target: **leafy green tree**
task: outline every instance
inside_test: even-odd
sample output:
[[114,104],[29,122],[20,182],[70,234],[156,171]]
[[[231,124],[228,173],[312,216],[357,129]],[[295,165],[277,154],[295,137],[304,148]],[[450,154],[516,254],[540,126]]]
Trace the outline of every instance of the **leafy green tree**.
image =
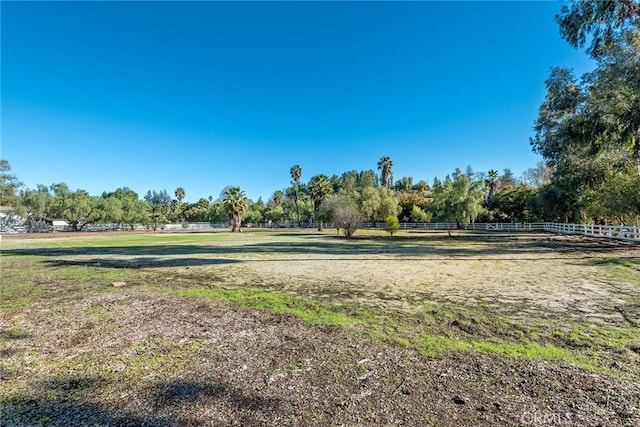
[[282,205],[280,206],[274,207],[265,211],[264,218],[270,223],[280,224],[286,217],[284,209]]
[[197,202],[193,203],[186,203],[183,207],[183,217],[185,221],[190,222],[207,222],[211,220],[210,209],[210,202],[204,198],[200,198]]
[[411,177],[403,177],[395,183],[394,187],[396,191],[409,191],[412,189],[413,185],[413,178]]
[[[535,134],[531,141],[534,150],[541,154],[549,165],[554,168],[550,184],[540,189],[535,205],[566,220],[586,220],[588,215],[597,215],[598,192],[614,193],[617,180],[608,179],[612,173],[623,175],[640,169],[640,86],[638,78],[640,66],[640,4],[636,1],[583,1],[564,6],[556,18],[562,35],[572,47],[583,47],[589,42],[587,52],[596,62],[596,69],[578,79],[569,69],[558,67],[553,69],[546,82],[547,92],[534,125]],[[553,209],[547,204],[553,199],[560,204]],[[627,210],[623,206],[617,205],[621,211]],[[606,188],[610,183],[615,188]]]
[[389,233],[392,237],[400,228],[400,226],[399,221],[397,217],[393,215],[390,215],[385,218],[386,227],[385,229],[387,233]]
[[264,204],[260,198],[258,202],[252,203],[248,208],[244,214],[242,220],[243,224],[258,224],[263,222],[265,215],[265,211]]
[[596,60],[605,56],[621,42],[620,38],[625,34],[635,31],[638,27],[638,21],[640,17],[640,4],[633,0],[584,0],[582,1],[572,1],[570,5],[564,5],[556,17],[562,37],[574,48],[584,47],[589,39],[590,45],[586,52]]
[[337,188],[333,191],[343,191],[347,193],[351,193],[355,191],[360,191],[366,188],[373,187],[376,185],[377,176],[374,170],[369,169],[361,171],[353,170],[345,172],[340,176]]
[[419,206],[413,205],[411,211],[409,219],[411,223],[424,223],[430,221],[431,217],[431,213],[423,211]]
[[153,231],[158,231],[158,224],[166,224],[170,222],[169,219],[172,201],[171,197],[166,190],[163,190],[158,192],[154,191],[148,191],[144,198],[148,205],[148,210],[149,218],[153,224]]
[[422,192],[413,190],[411,191],[404,191],[396,193],[396,196],[400,210],[399,217],[401,221],[405,222],[409,221],[416,222],[411,220],[411,218],[414,206],[419,208],[423,211],[426,211],[431,201],[425,197]]
[[73,231],[81,231],[84,226],[94,221],[96,217],[95,206],[91,196],[84,190],[71,191],[65,183],[57,183],[50,186],[53,196],[48,207],[48,216],[53,219],[64,219],[71,227]]
[[131,230],[134,230],[136,224],[146,224],[149,220],[148,206],[144,201],[140,200],[137,193],[127,187],[117,188],[113,193],[103,194],[103,198],[113,198],[119,200],[121,207],[121,216],[112,219],[117,223],[127,224]]
[[489,206],[501,220],[508,220],[513,222],[518,221],[529,221],[528,202],[534,191],[530,187],[522,185],[508,187],[499,192],[492,200]]
[[301,183],[298,204],[297,208],[295,205],[293,190],[292,188],[287,189],[286,196],[281,206],[283,213],[282,221],[297,222],[298,216],[298,212],[300,213],[301,225],[306,222],[311,222],[314,212],[313,202],[312,201],[307,193],[306,185],[302,184]]
[[[211,203],[209,207],[209,215],[211,223],[225,223],[230,220],[229,215],[225,206],[222,199]],[[231,187],[227,187],[226,191]]]
[[381,186],[389,189],[392,179],[392,173],[393,163],[389,157],[384,156],[380,158],[377,164],[378,169],[381,171],[381,178],[380,176]]
[[360,192],[358,201],[360,208],[360,210],[366,219],[374,223],[374,225],[379,221],[383,221],[387,216],[392,215],[394,216],[398,214],[400,209],[398,204],[398,200],[393,191],[384,187],[369,187]]
[[225,192],[224,198],[222,202],[232,226],[232,232],[241,232],[241,223],[242,217],[248,208],[248,199],[244,192],[238,187],[230,187]]
[[119,224],[123,222],[122,218],[124,214],[123,209],[122,201],[112,196],[110,197],[106,197],[104,192],[102,197],[93,198],[93,212],[91,218],[93,223],[114,224]]
[[573,191],[562,188],[552,183],[538,189],[535,198],[529,200],[529,210],[535,212],[538,219],[543,219],[547,221],[562,222],[573,222],[579,220],[580,195]]
[[18,189],[23,185],[17,178],[16,175],[10,173],[11,169],[10,163],[6,160],[0,158],[0,206],[14,206],[16,202],[17,194]]
[[322,204],[333,192],[333,186],[326,175],[322,174],[318,174],[311,178],[307,186],[311,198],[314,206],[314,215],[318,222],[318,231],[322,231],[323,227],[323,222],[320,216],[320,211]]
[[602,185],[598,188],[594,188],[590,198],[590,203],[586,209],[589,215],[598,222],[613,223],[623,225],[632,225],[636,226],[640,225],[640,173],[634,168],[623,173],[612,171],[609,172]]
[[16,215],[26,217],[29,225],[27,230],[32,233],[35,228],[36,223],[47,219],[48,209],[51,199],[51,195],[48,187],[43,185],[38,185],[36,190],[29,189],[21,191],[19,196],[16,201],[15,210]]
[[352,170],[343,173],[340,178],[339,188],[337,189],[347,192],[352,192],[358,189],[358,170]]
[[360,190],[367,188],[374,187],[376,183],[376,174],[374,170],[370,169],[366,170],[358,171],[357,188]]
[[457,168],[452,177],[447,176],[442,184],[434,185],[433,190],[433,201],[430,208],[434,216],[439,219],[456,223],[458,228],[461,228],[461,222],[474,222],[482,210],[482,200],[483,196],[481,182],[472,183],[469,178]]

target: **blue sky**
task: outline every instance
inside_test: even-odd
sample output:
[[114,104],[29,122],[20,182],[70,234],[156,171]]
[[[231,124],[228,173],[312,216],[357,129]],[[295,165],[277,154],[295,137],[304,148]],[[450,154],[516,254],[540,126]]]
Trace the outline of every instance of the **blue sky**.
[[477,171],[510,168],[517,176],[540,160],[528,145],[534,120],[545,93],[544,82],[551,66],[571,66],[579,75],[593,67],[586,55],[563,42],[553,18],[562,5],[558,2],[181,2],[1,2],[1,155],[28,189],[61,181],[96,195],[127,185],[142,196],[148,191],[185,187],[188,201],[219,194],[226,185],[238,185],[254,200],[289,186],[289,167],[301,164],[304,183],[316,173],[339,174],[348,170],[375,169],[380,156],[391,156],[395,180],[408,175],[429,181],[470,165]]

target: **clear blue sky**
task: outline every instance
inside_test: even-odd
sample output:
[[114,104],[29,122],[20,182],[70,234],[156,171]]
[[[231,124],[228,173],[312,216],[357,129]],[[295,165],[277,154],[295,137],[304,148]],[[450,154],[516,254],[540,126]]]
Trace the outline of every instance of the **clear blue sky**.
[[584,52],[571,49],[561,38],[553,17],[561,8],[560,2],[238,2],[78,2],[1,2],[1,57],[2,157],[10,162],[14,173],[29,188],[61,181],[96,195],[127,185],[142,196],[148,191],[185,187],[188,201],[219,194],[226,185],[238,185],[254,200],[289,186],[289,167],[301,164],[304,183],[315,173],[338,174],[348,170],[375,169],[380,156],[391,156],[395,180],[408,175],[429,181],[470,165],[477,171],[510,168],[517,176],[540,160],[528,145],[534,120],[545,93],[544,82],[551,66],[570,66],[580,75],[592,67]]

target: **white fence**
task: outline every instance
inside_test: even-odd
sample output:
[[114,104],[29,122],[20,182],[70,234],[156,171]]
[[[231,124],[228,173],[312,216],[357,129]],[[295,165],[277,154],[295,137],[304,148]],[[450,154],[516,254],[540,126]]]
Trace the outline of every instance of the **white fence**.
[[579,234],[591,236],[610,238],[623,240],[640,242],[640,227],[636,226],[617,226],[605,225],[583,224],[553,223],[544,223],[545,227],[544,230],[546,231],[565,234]]
[[[471,231],[545,231],[545,223],[462,223],[460,229]],[[459,226],[455,223],[443,222],[433,222],[429,223],[400,223],[400,229],[406,230],[407,229],[444,230],[457,230]],[[359,228],[366,228],[385,229],[386,225],[384,222],[379,222],[375,223],[362,223]]]
[[[514,232],[542,231],[565,234],[575,234],[640,242],[640,226],[620,226],[542,222],[544,223],[473,223],[461,224],[460,230],[475,231]],[[158,227],[162,230],[183,230],[187,231],[223,229],[228,227],[228,224],[216,223],[190,223],[186,224],[163,224]],[[429,223],[399,223],[401,230],[440,230],[457,231],[459,226],[455,223],[445,222],[433,222]],[[19,221],[14,217],[0,217],[0,234],[24,233],[28,231],[23,219]],[[131,229],[128,225],[120,224],[88,224],[82,231],[123,231]],[[297,223],[290,223],[278,224],[272,223],[270,224],[249,224],[243,228],[265,228],[270,229],[299,228]],[[34,231],[38,232],[65,231],[72,231],[70,226],[55,226],[39,223]],[[368,229],[384,229],[387,225],[383,222],[375,223],[362,223],[359,228]],[[150,230],[152,226],[139,224],[134,227],[135,230]],[[302,229],[312,229],[317,225],[313,223],[303,223]],[[324,227],[328,229],[334,228],[332,224],[325,222]]]

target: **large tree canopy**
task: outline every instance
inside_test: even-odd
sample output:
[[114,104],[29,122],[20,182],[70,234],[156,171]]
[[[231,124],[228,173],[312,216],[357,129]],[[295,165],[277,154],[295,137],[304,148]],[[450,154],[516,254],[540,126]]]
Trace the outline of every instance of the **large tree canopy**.
[[568,220],[581,218],[586,221],[588,215],[599,217],[607,211],[609,217],[622,217],[607,209],[593,208],[604,205],[604,198],[626,175],[640,171],[640,7],[638,1],[582,1],[563,7],[557,18],[562,36],[574,47],[582,47],[591,41],[587,51],[596,62],[596,69],[577,78],[569,68],[555,67],[546,82],[547,92],[534,125],[535,134],[531,141],[534,151],[541,154],[554,171],[550,184],[539,193],[549,199],[540,206],[550,206],[550,200],[559,201],[556,197],[560,193],[562,204],[554,206],[555,215]]
[[573,48],[583,47],[589,38],[591,43],[587,51],[593,58],[598,58],[606,54],[620,39],[622,34],[637,29],[640,16],[640,5],[638,1],[630,0],[589,0],[585,1],[574,1],[569,5],[564,5],[556,18],[560,28],[561,35]]
[[429,207],[437,219],[456,222],[459,228],[461,223],[475,221],[482,210],[483,191],[480,182],[472,182],[467,175],[464,174],[457,168],[452,177],[446,176],[444,183],[435,182],[433,188],[433,202]]
[[12,206],[16,203],[17,191],[22,185],[15,175],[11,173],[11,168],[10,163],[6,160],[0,158],[0,206]]

